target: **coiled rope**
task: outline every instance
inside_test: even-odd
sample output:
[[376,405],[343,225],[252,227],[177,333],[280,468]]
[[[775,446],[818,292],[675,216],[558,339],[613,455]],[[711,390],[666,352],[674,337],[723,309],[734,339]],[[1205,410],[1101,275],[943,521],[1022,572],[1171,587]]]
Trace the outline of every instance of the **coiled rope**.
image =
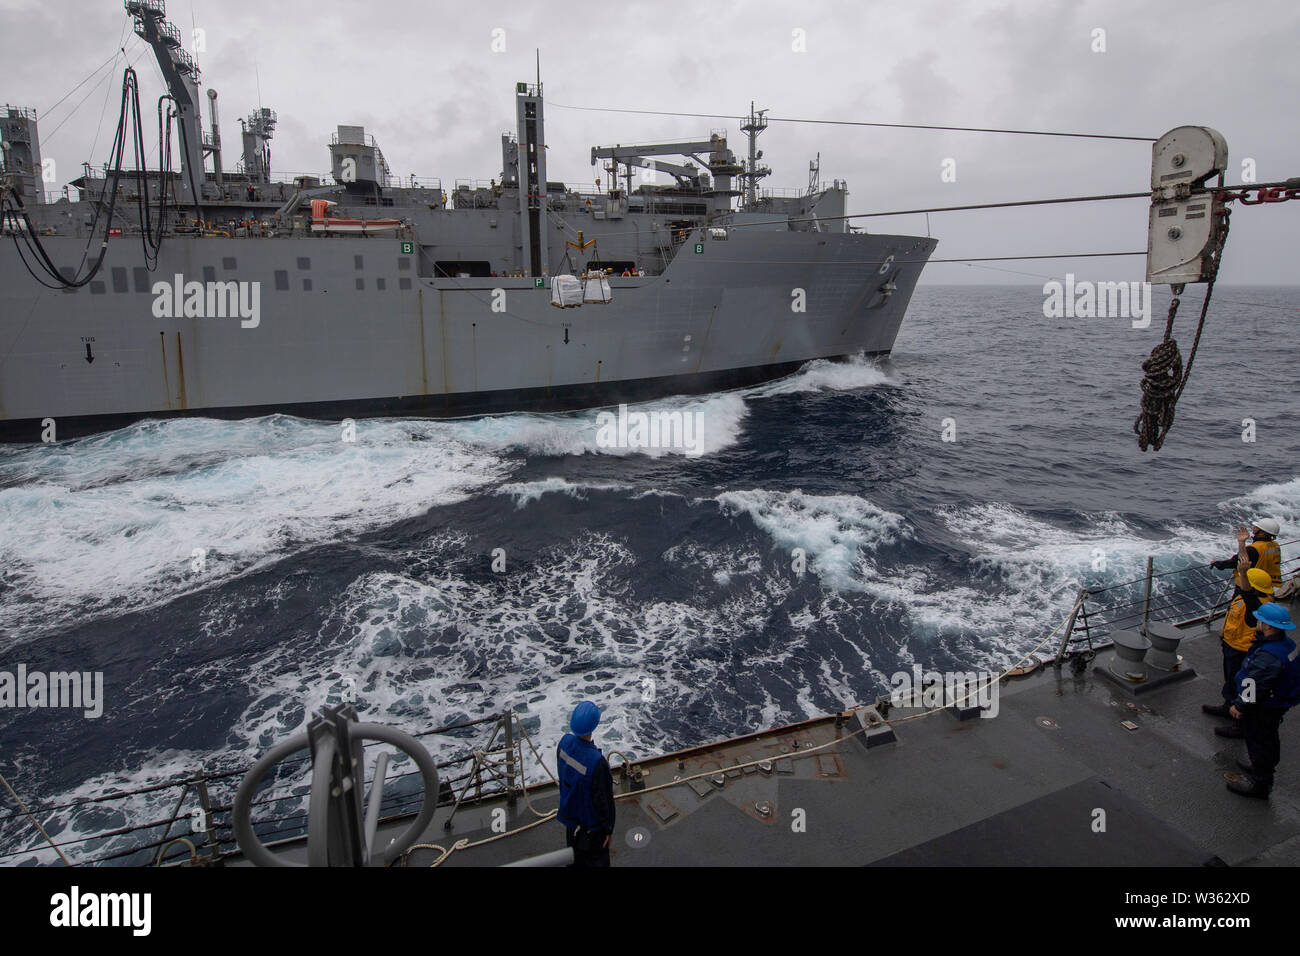
[[1173,286],[1174,294],[1170,304],[1163,339],[1152,350],[1149,357],[1142,365],[1143,370],[1141,412],[1133,425],[1142,451],[1160,449],[1174,421],[1176,405],[1188,382],[1199,345],[1229,229],[1230,208],[1223,209],[1223,226],[1211,255],[1211,266],[1194,340],[1184,369],[1182,357],[1172,330],[1180,303],[1182,284]]

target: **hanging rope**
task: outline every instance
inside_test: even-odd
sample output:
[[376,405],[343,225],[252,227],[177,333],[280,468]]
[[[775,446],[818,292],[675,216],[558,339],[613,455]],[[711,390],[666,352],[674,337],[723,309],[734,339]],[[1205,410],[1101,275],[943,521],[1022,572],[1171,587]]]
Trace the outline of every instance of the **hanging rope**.
[[[17,189],[12,186],[0,187],[0,222],[14,224],[9,231],[22,264],[38,283],[53,290],[82,288],[99,273],[105,259],[122,178],[135,178],[137,186],[136,199],[139,215],[145,263],[150,272],[156,267],[158,254],[166,227],[168,182],[171,174],[170,136],[172,109],[164,109],[164,102],[174,102],[168,94],[158,100],[160,164],[160,190],[157,228],[153,226],[148,188],[147,159],[139,102],[138,78],[133,68],[129,66],[124,70],[119,117],[102,190],[95,200],[95,211],[82,257],[71,279],[61,272],[46,249]],[[124,170],[124,156],[128,143],[134,147],[135,171]],[[98,255],[92,257],[91,250],[103,219]]]
[[1185,369],[1177,342],[1173,337],[1173,328],[1180,301],[1182,284],[1173,286],[1175,293],[1170,303],[1163,340],[1152,349],[1149,358],[1141,364],[1143,370],[1141,412],[1133,425],[1142,451],[1160,449],[1174,421],[1176,405],[1188,382],[1199,345],[1229,229],[1230,209],[1225,206],[1223,226],[1211,256],[1212,262],[1195,336]]

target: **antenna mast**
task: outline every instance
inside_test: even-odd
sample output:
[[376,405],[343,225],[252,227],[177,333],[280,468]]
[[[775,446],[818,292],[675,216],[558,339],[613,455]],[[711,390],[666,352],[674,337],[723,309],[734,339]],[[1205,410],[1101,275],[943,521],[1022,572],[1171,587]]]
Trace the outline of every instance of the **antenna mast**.
[[756,186],[757,180],[771,174],[771,169],[767,167],[759,167],[758,162],[762,157],[762,151],[757,150],[757,138],[767,128],[766,109],[755,112],[753,103],[751,100],[751,110],[747,120],[741,128],[748,138],[748,157],[745,170],[739,175],[745,182],[745,194],[744,209],[752,209],[756,203]]

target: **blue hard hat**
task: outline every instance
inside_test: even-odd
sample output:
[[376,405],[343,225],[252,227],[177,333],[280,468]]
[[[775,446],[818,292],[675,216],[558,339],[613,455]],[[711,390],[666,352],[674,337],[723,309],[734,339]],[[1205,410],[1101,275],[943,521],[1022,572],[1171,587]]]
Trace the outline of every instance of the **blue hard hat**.
[[1256,620],[1282,630],[1290,630],[1296,627],[1285,608],[1278,604],[1270,602],[1262,605],[1254,614]]
[[571,731],[578,736],[583,737],[592,733],[598,724],[601,716],[601,711],[599,707],[590,701],[583,701],[576,706],[572,714],[570,724]]

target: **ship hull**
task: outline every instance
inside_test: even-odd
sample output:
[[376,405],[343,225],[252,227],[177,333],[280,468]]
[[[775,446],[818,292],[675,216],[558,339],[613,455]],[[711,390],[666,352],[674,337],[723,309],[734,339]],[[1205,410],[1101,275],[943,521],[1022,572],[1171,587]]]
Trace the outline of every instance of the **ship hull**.
[[[745,386],[787,374],[807,360],[890,352],[916,281],[936,242],[916,237],[732,229],[727,239],[688,243],[659,277],[611,277],[612,303],[553,309],[547,280],[527,278],[440,278],[424,274],[431,259],[415,246],[384,238],[168,238],[155,271],[141,269],[138,238],[111,239],[104,267],[91,285],[72,292],[45,290],[26,272],[10,241],[0,251],[0,441],[23,442],[72,438],[150,418],[193,416],[234,419],[278,412],[315,418],[413,415],[435,417],[516,411],[557,411]],[[79,261],[84,241],[50,236],[43,241],[57,265],[67,268]]]

